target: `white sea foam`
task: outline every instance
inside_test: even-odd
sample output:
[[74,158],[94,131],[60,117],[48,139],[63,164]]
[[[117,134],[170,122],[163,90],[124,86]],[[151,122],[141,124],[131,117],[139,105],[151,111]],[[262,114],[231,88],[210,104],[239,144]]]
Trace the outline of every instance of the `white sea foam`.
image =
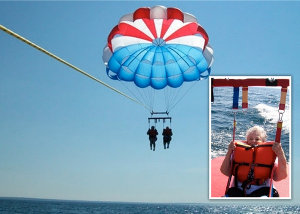
[[[258,110],[260,115],[267,120],[272,123],[276,124],[279,118],[279,116],[278,107],[275,107],[264,104],[259,104],[254,107],[254,108]],[[290,110],[288,105],[286,105],[286,109],[284,113],[282,118],[283,120],[283,129],[286,133],[287,132],[290,130],[290,125],[291,115]]]

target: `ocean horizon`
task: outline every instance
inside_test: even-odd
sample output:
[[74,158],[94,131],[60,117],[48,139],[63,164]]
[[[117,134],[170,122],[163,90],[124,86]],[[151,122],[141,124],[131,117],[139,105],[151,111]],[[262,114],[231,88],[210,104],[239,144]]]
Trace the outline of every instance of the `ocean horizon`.
[[215,200],[210,200],[209,202],[197,203],[168,203],[146,202],[133,202],[111,201],[92,201],[78,200],[56,199],[33,198],[17,197],[0,197],[0,214],[12,214],[16,213],[21,214],[50,213],[48,214],[69,213],[79,214],[86,213],[108,214],[115,213],[147,213],[159,214],[162,213],[187,213],[191,214],[196,213],[234,213],[232,214],[241,213],[300,213],[300,208],[299,204],[286,201],[282,202],[266,200],[262,202],[252,201],[231,201],[222,202]]

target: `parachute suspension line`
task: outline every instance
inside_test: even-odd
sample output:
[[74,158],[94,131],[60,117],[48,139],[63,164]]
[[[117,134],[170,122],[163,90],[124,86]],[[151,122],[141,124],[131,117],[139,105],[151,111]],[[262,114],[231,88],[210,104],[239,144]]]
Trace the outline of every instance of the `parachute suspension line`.
[[149,110],[151,112],[153,111],[154,99],[154,93],[153,91],[155,90],[151,87],[149,86],[145,88],[134,87],[142,98],[144,102],[146,102],[149,107],[148,111]]
[[153,111],[153,101],[150,100],[154,98],[150,98],[154,96],[152,95],[151,97],[151,89],[147,88],[141,88],[135,87],[134,83],[127,84],[123,81],[119,79],[119,80],[122,85],[129,93],[130,94],[137,100],[142,103],[144,103],[147,108],[146,108],[149,112]]
[[138,98],[138,96],[126,85],[128,84],[124,84],[124,81],[120,79],[118,79],[123,86],[125,88],[126,88],[129,93],[136,99],[140,102],[142,101]]
[[[151,113],[153,111],[154,101],[155,94],[155,90],[151,87],[149,86],[145,88],[143,88],[135,87],[138,89],[136,89],[139,95],[142,99],[144,104],[146,102],[149,107],[148,109]],[[145,54],[150,48],[151,50],[152,46],[147,46],[149,47],[141,48],[143,49],[137,51],[132,54],[135,55],[128,64],[128,66],[135,61],[135,59],[142,55],[144,52],[144,55],[140,58],[143,58],[140,60],[144,60]]]
[[[153,111],[153,96],[154,98],[153,91],[151,94],[151,89],[144,88],[140,88],[136,87],[134,91],[138,92],[136,93],[135,93],[126,86],[126,84],[123,84],[132,95],[138,100],[142,103],[144,103],[149,107],[147,108],[150,112]],[[132,60],[128,63],[127,67],[128,66],[135,61],[135,59],[142,55],[146,51],[150,49],[151,48],[150,46],[148,47],[142,48],[142,49],[135,52],[134,54],[135,56],[130,59]],[[144,58],[145,54],[141,57]],[[150,100],[149,98],[150,96]]]
[[[167,111],[170,111],[171,106],[173,106],[173,105],[178,99],[180,93],[183,89],[182,88],[184,87],[178,87],[180,88],[172,89],[170,88],[169,90],[168,107]],[[175,93],[172,94],[172,90],[176,91],[175,92]]]
[[144,96],[144,101],[145,99],[148,103],[149,108],[150,106],[150,113],[153,112],[154,105],[155,101],[155,90],[150,86],[149,86],[145,88],[140,88],[136,89],[143,95],[140,96]]
[[[171,90],[169,86],[167,85],[163,90],[164,95],[165,107],[166,112],[169,112],[170,100],[171,94]],[[167,63],[167,59],[166,61],[165,56],[166,55],[162,54],[162,57],[165,65]]]
[[151,105],[148,99],[147,100],[147,96],[145,92],[145,91],[137,87],[136,88],[133,84],[134,90],[136,90],[139,96],[139,98],[140,96],[144,103],[148,103],[146,104],[151,108],[149,109],[151,112],[152,108]]
[[[182,86],[176,89],[176,94],[175,92],[172,98],[170,103],[172,104],[169,109],[171,110],[171,107],[175,104],[181,100],[180,97],[182,93],[183,90],[184,92],[184,86]],[[183,94],[184,96],[184,93]]]
[[155,91],[152,87],[148,86],[147,90],[144,91],[145,95],[148,99],[149,101],[149,105],[151,109],[151,113],[153,111],[155,100]]
[[[188,93],[195,85],[197,81],[194,81],[184,93],[178,100],[177,102],[170,107],[169,111],[170,111],[184,98]],[[180,90],[182,90],[181,88]]]
[[2,25],[0,25],[0,29],[10,35],[18,39],[36,49],[51,57],[60,62],[79,72],[84,75],[92,79],[108,88],[125,97],[143,106],[147,109],[149,109],[149,107],[140,102],[135,99],[116,89],[104,82],[96,78],[82,70],[66,61],[50,52],[32,42],[16,33],[7,28]]
[[135,87],[142,98],[143,98],[144,102],[146,102],[147,103],[149,107],[149,111],[152,112],[153,110],[154,97],[153,90],[151,87],[143,88],[141,88]]
[[[166,48],[172,51],[176,54],[185,62],[188,67],[189,65],[189,63],[183,58],[182,57],[179,53],[180,51],[175,48],[171,47]],[[174,105],[171,101],[170,103],[172,103],[172,106],[168,108],[167,112],[168,111],[170,111],[172,109],[180,102],[190,89],[190,87],[185,94],[184,92],[184,94]],[[182,88],[181,86],[180,89],[176,94],[172,100],[173,101],[178,95],[180,90],[181,92]]]
[[138,95],[142,100],[145,104],[146,102],[149,107],[149,109],[147,110],[152,111],[152,107],[149,97],[147,96],[148,92],[148,89],[145,88],[144,90],[144,88],[142,89],[138,87],[135,87],[133,84],[133,88],[135,92],[136,91]]
[[148,94],[149,94],[148,97],[150,97],[150,103],[151,111],[153,112],[154,105],[155,101],[155,95],[156,91],[152,88],[149,87]]
[[[125,81],[121,81],[121,82],[125,88],[127,88],[128,91],[137,99],[141,102],[146,103],[148,105],[150,104],[146,102],[145,97],[141,94],[142,93],[138,90],[131,90],[134,89],[133,83],[127,84],[123,82]],[[134,92],[136,91],[136,93]]]
[[[166,120],[169,120],[169,128],[171,128],[171,121],[172,121],[171,117],[167,117],[163,118],[163,130],[165,127]],[[168,125],[167,124],[167,126],[168,126]]]
[[171,98],[170,100],[171,94],[171,89],[169,87],[165,87],[164,92],[165,105],[166,107],[166,112],[169,112],[170,102]]

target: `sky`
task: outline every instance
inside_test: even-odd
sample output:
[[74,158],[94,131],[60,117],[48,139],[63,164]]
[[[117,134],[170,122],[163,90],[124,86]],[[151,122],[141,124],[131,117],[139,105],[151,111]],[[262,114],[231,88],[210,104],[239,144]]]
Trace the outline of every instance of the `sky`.
[[[0,180],[0,197],[21,197],[78,200],[144,202],[181,202],[185,203],[204,202],[221,202],[208,199],[209,183],[209,80],[200,80],[171,112],[172,120],[173,138],[169,150],[163,149],[161,136],[159,135],[156,152],[150,151],[147,134],[149,113],[146,109],[31,47],[24,43],[1,31],[0,36]],[[300,147],[297,141],[300,137],[297,128],[300,120],[299,113],[298,86],[300,82],[298,51],[300,47],[299,34],[300,2],[274,1],[259,2],[217,1],[208,2],[202,1],[106,1],[76,2],[0,1],[0,24],[10,29],[112,86],[119,88],[119,83],[108,79],[102,59],[102,53],[109,32],[118,22],[120,17],[134,11],[139,7],[161,5],[168,7],[178,7],[183,11],[193,14],[209,35],[210,43],[214,50],[214,62],[211,75],[222,76],[237,75],[292,76],[292,198],[289,202],[295,202],[300,199],[300,186],[296,181],[300,177],[298,164]],[[162,130],[162,123],[156,125],[160,135]]]

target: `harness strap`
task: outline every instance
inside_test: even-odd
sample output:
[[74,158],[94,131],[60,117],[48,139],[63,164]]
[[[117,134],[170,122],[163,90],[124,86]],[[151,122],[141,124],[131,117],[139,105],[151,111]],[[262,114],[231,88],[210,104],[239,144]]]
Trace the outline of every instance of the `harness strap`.
[[275,142],[276,142],[280,143],[281,139],[282,126],[283,120],[282,122],[282,117],[285,110],[286,98],[287,93],[287,89],[286,87],[282,87],[281,91],[281,95],[279,107],[279,119],[277,123],[277,127],[276,131]]
[[257,179],[253,179],[252,181],[246,180],[246,181],[242,183],[243,193],[244,191],[244,196],[247,196],[246,191],[246,189],[250,189],[251,187],[251,185],[261,185],[265,180],[264,178],[263,180]]
[[[273,163],[272,165],[263,164],[259,163],[251,163],[251,166],[252,165],[255,167],[263,167],[272,168],[273,167]],[[249,166],[250,165],[250,163],[242,162],[236,162],[234,161],[233,163],[238,165],[241,166]]]
[[282,87],[281,90],[281,95],[279,107],[279,110],[283,110],[283,111],[285,110],[286,98],[287,92],[287,88]]
[[[256,155],[255,149],[253,153],[253,157],[252,160],[253,158],[251,165],[250,164],[250,169],[247,176],[247,180],[244,182],[242,186],[244,191],[244,195],[246,191],[246,188],[250,182],[252,182],[254,179],[254,167]],[[243,187],[243,186],[245,182],[248,184],[245,186]]]
[[280,143],[281,139],[282,124],[283,122],[282,121],[278,121],[277,124],[276,134],[275,138],[275,142],[276,142]]
[[239,87],[234,87],[233,96],[233,107],[231,108],[235,109],[238,109],[238,105],[239,95]]
[[[249,177],[248,175],[248,179],[243,182],[241,187],[243,188],[244,196],[246,196],[246,188],[251,188],[249,187],[253,184],[258,185],[262,184],[265,180],[266,179],[254,179],[253,173],[251,173],[252,177]],[[238,185],[238,183],[237,174],[239,166],[246,165],[250,165],[247,163],[243,163],[245,164],[240,164],[236,167],[234,173],[235,177],[234,181],[235,185],[236,188]]]
[[242,108],[245,109],[243,108],[248,108],[248,87],[246,86],[244,87],[242,87]]

